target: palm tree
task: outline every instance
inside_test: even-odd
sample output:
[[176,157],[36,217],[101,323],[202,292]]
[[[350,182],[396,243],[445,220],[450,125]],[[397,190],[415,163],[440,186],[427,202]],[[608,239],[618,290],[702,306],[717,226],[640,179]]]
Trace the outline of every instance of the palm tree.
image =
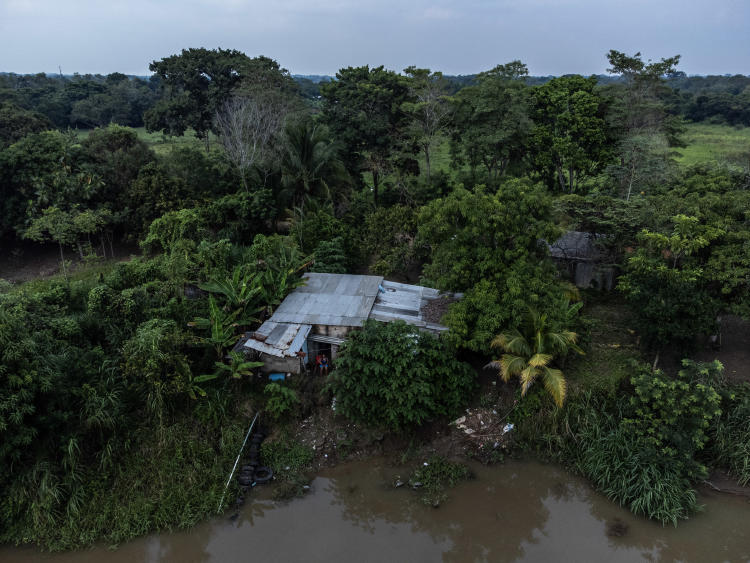
[[[546,389],[558,406],[562,406],[565,398],[567,385],[562,370],[550,366],[556,358],[564,358],[571,350],[580,354],[584,353],[576,343],[578,335],[574,332],[568,330],[554,331],[550,326],[546,314],[541,314],[530,308],[521,328],[498,335],[491,343],[492,347],[501,349],[504,353],[499,360],[495,360],[486,366],[498,369],[502,379],[507,383],[512,376],[520,377],[521,385],[521,392],[523,396],[537,379],[541,379]],[[567,305],[568,311],[580,309],[580,304]]]
[[290,122],[285,129],[285,148],[281,160],[283,191],[287,201],[292,207],[298,207],[304,204],[306,200],[314,196],[330,197],[329,183],[336,181],[347,182],[347,173],[338,157],[338,147],[330,139],[327,128],[316,124],[309,117],[296,122]]

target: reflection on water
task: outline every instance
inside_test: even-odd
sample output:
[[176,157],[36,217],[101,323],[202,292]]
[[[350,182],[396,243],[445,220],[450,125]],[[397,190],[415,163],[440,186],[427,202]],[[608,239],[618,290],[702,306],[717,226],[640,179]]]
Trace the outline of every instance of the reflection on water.
[[[406,476],[406,471],[371,461],[344,465],[324,473],[313,482],[313,492],[303,499],[281,504],[256,496],[235,521],[222,518],[185,532],[155,535],[128,543],[113,553],[99,548],[81,552],[49,555],[26,549],[0,549],[0,561],[11,563],[46,561],[57,563],[132,562],[328,561],[451,562],[478,561],[750,561],[750,504],[738,498],[711,495],[703,498],[707,511],[674,529],[639,519],[599,496],[584,482],[557,468],[536,463],[512,463],[490,468],[475,466],[477,478],[450,491],[450,500],[438,509],[422,505],[417,495],[404,488],[395,490],[391,485],[397,475]],[[622,537],[608,537],[608,525],[617,520]]]

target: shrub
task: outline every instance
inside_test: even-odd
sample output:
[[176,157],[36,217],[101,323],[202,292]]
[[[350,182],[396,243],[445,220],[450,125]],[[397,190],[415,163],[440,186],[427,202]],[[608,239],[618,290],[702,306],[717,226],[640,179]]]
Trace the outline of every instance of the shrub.
[[283,477],[286,472],[299,472],[307,469],[312,462],[313,458],[313,450],[306,446],[283,435],[280,439],[264,442],[261,447],[261,458],[263,462],[273,470],[277,477]]
[[305,491],[305,486],[309,484],[309,479],[306,473],[314,458],[312,449],[290,438],[286,435],[282,435],[279,439],[264,442],[261,447],[261,461],[273,470],[275,480],[278,481],[274,489],[273,496],[274,500],[284,500],[303,495]]
[[268,398],[266,403],[265,410],[273,419],[278,421],[283,416],[292,412],[299,406],[300,402],[296,392],[288,387],[275,383],[270,383],[265,386],[264,391]]
[[335,395],[337,408],[345,416],[355,421],[375,426],[385,426],[393,430],[401,430],[409,426],[416,426],[436,416],[455,413],[466,401],[473,386],[475,374],[469,365],[457,360],[454,352],[440,339],[399,321],[394,323],[381,323],[369,320],[361,331],[354,332],[342,347],[334,372],[329,376],[327,387]]
[[721,371],[721,364],[697,364],[688,360],[683,360],[684,369],[679,372],[677,378],[670,378],[660,371],[652,372],[647,368],[641,368],[641,373],[631,379],[635,393],[630,399],[630,416],[623,419],[622,424],[625,430],[639,440],[645,450],[653,456],[673,459],[679,472],[692,479],[705,478],[706,468],[694,459],[696,453],[702,449],[708,440],[706,432],[715,417],[720,414],[720,397],[713,387],[705,383],[694,383],[694,379],[701,376],[700,372]]

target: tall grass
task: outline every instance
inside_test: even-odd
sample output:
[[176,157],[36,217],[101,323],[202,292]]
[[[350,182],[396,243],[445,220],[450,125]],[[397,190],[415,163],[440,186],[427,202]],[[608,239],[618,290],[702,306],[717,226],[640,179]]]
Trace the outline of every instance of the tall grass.
[[238,447],[242,440],[244,420],[224,420],[224,427],[206,428],[188,416],[166,426],[159,432],[142,428],[132,439],[135,443],[110,470],[91,467],[77,477],[77,488],[58,481],[52,468],[37,467],[19,484],[28,485],[14,491],[26,510],[16,515],[0,534],[0,542],[17,544],[30,543],[51,550],[82,548],[100,540],[112,546],[154,531],[188,528],[209,517],[214,515]]
[[716,425],[710,451],[717,465],[727,468],[736,479],[739,485],[744,486],[750,485],[750,386],[746,385],[725,394],[725,399],[722,406],[723,412],[721,417]]
[[547,458],[556,460],[587,477],[604,495],[635,513],[661,522],[675,524],[699,509],[695,492],[689,480],[680,472],[679,468],[660,456],[645,444],[634,438],[632,433],[621,424],[623,400],[614,400],[610,395],[588,390],[571,397],[561,410],[550,404],[518,422],[518,436],[522,446],[533,450]]
[[628,508],[635,514],[645,516],[665,524],[670,523],[676,526],[679,519],[687,519],[690,514],[699,509],[695,491],[686,477],[666,459],[657,455],[623,426],[618,425],[611,429],[593,425],[577,436],[581,445],[578,466],[583,474],[587,476],[602,493],[612,500]]

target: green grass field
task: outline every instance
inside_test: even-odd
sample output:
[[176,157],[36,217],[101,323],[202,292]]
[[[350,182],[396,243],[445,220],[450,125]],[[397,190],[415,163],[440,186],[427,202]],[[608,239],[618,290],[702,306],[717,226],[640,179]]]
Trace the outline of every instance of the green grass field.
[[[144,127],[134,128],[140,139],[146,142],[152,150],[159,155],[163,155],[169,152],[174,148],[191,146],[205,149],[205,142],[197,138],[194,131],[189,130],[182,136],[169,136],[159,132],[147,132]],[[75,130],[79,140],[85,139],[90,134],[91,130]],[[211,150],[218,147],[218,140],[216,136],[212,134],[210,136],[210,146]]]
[[[702,123],[688,123],[684,138],[688,146],[682,149],[677,149],[677,161],[680,165],[689,166],[697,164],[714,163],[736,165],[750,170],[750,128],[744,127],[738,128],[727,125],[721,125]],[[457,172],[450,168],[450,147],[448,139],[444,138],[434,144],[432,155],[432,171],[442,170],[455,178]],[[424,157],[420,154],[418,158],[424,172]]]
[[[687,166],[706,163],[730,164],[750,168],[750,128],[736,128],[731,126],[702,123],[689,123],[684,137],[689,146],[676,150],[678,163]],[[194,131],[189,131],[183,136],[168,136],[158,132],[148,132],[142,127],[136,129],[139,136],[159,155],[166,154],[174,148],[189,146],[204,148],[206,144],[196,137]],[[436,141],[433,147],[431,156],[433,173],[442,170],[455,178],[457,172],[450,167],[450,147],[448,138],[443,138]],[[210,149],[218,148],[218,140],[213,133],[210,137]],[[76,130],[79,140],[89,136],[90,130]],[[417,157],[424,172],[424,156],[420,153]],[[365,180],[371,182],[371,178],[368,173]]]
[[702,123],[689,123],[684,137],[689,146],[676,150],[680,155],[676,160],[681,164],[687,166],[698,164],[709,163],[731,164],[750,168],[750,128],[737,128],[726,125],[718,125]]

